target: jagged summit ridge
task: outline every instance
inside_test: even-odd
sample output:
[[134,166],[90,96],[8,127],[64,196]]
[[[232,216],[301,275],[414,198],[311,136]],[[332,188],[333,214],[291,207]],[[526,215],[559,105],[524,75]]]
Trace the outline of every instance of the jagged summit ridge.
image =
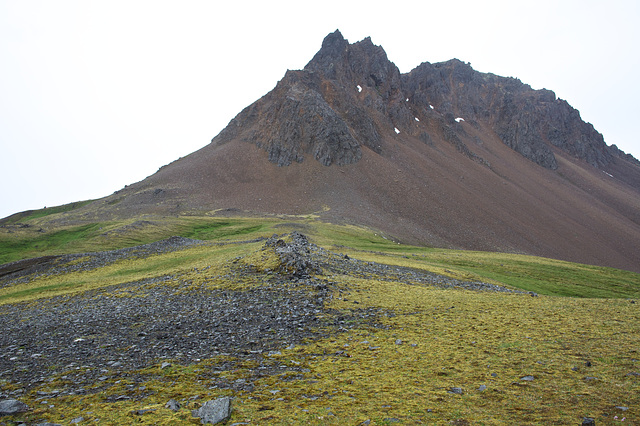
[[[494,133],[510,148],[543,167],[554,170],[558,167],[554,152],[555,147],[596,167],[604,167],[615,158],[601,135],[588,123],[583,122],[577,110],[548,90],[535,90],[518,80],[475,71],[470,65],[456,59],[436,64],[425,62],[406,74],[401,74],[381,46],[374,45],[369,37],[351,44],[337,30],[324,38],[320,49],[302,70],[287,72],[275,89],[241,112],[212,142],[220,145],[235,138],[251,143],[267,151],[270,161],[284,167],[310,156],[325,166],[352,164],[360,160],[365,147],[379,154],[385,151],[385,139],[411,137],[430,143],[435,137],[454,144],[459,151],[474,160],[484,162],[469,149],[465,131],[460,119]],[[625,158],[614,151],[616,157]]]

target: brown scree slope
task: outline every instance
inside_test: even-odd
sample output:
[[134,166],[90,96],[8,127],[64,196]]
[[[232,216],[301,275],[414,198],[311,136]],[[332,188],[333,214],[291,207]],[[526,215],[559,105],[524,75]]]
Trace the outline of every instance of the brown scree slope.
[[476,72],[467,64],[454,60],[439,64],[425,63],[403,76],[382,50],[368,39],[350,45],[337,30],[325,39],[321,49],[304,70],[289,71],[272,91],[241,112],[209,145],[160,169],[155,175],[95,202],[104,215],[172,214],[234,208],[260,214],[305,214],[317,211],[323,219],[370,226],[402,242],[443,247],[524,253],[585,263],[615,267],[640,272],[640,166],[634,159],[617,154],[615,147],[607,147],[599,133],[580,119],[579,113],[548,90],[535,90],[515,79]]

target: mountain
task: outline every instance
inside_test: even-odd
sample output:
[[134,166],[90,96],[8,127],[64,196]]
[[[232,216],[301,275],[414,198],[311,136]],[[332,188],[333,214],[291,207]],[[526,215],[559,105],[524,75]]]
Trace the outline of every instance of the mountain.
[[455,59],[441,63],[425,63],[402,75],[383,49],[368,38],[351,44],[337,31],[325,37],[320,50],[302,70],[288,70],[273,90],[239,113],[207,146],[166,166],[153,175],[76,211],[85,219],[146,214],[183,214],[187,213],[317,215],[323,220],[369,226],[400,242],[443,247],[522,253],[640,271],[640,163],[614,146],[607,146],[601,134],[580,118],[580,113],[549,90],[535,90],[517,79],[476,72],[470,65]]

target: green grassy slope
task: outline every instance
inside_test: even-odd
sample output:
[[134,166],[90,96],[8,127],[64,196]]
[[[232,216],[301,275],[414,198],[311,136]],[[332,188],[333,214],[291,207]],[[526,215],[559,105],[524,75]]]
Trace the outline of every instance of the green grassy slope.
[[[229,354],[186,365],[173,361],[171,368],[161,368],[158,362],[130,374],[136,381],[107,373],[87,394],[49,397],[44,405],[42,396],[67,386],[66,374],[60,374],[31,388],[20,399],[35,408],[28,413],[9,417],[6,421],[40,421],[63,422],[80,417],[103,424],[199,424],[189,413],[205,400],[224,395],[234,396],[232,423],[305,425],[348,424],[504,424],[580,424],[584,416],[597,418],[597,424],[640,423],[640,370],[638,348],[640,344],[640,305],[624,298],[636,298],[640,290],[639,274],[518,255],[433,249],[398,245],[365,229],[319,223],[305,218],[268,219],[190,217],[122,223],[102,223],[102,235],[93,228],[71,228],[66,238],[60,238],[41,249],[34,244],[18,246],[17,254],[64,252],[77,247],[99,248],[104,237],[110,246],[154,239],[175,233],[209,239],[213,242],[249,240],[296,229],[308,234],[314,243],[359,260],[428,270],[467,280],[481,280],[537,291],[541,297],[437,288],[373,276],[365,278],[349,275],[317,276],[334,282],[334,295],[325,305],[337,316],[373,309],[380,313],[377,326],[362,325],[265,356],[262,367],[272,364],[279,374],[256,374],[258,365]],[[94,289],[161,276],[176,277],[159,285],[175,285],[179,282],[238,291],[261,284],[240,277],[230,280],[228,268],[237,258],[257,271],[276,270],[277,259],[262,250],[262,241],[240,244],[199,245],[173,252],[118,261],[101,268],[37,278],[0,289],[0,304],[32,303],[56,295],[71,295]],[[252,381],[253,390],[235,391],[212,386],[219,382]],[[183,408],[175,413],[163,406],[170,399],[178,400]],[[0,388],[7,393],[15,388],[7,377],[0,379]],[[136,297],[135,293],[114,293],[109,297]],[[291,366],[302,369],[303,374],[288,372]],[[112,402],[124,394],[127,398]]]
[[401,245],[368,229],[324,223],[307,217],[263,218],[227,218],[194,216],[145,218],[134,220],[79,224],[67,226],[52,226],[37,215],[20,221],[20,225],[6,225],[0,228],[0,264],[39,256],[111,250],[145,244],[173,236],[178,236],[209,241],[234,241],[255,239],[297,230],[310,236],[320,245],[361,259],[421,269],[464,280],[488,282],[548,295],[596,298],[636,298],[640,296],[640,274],[609,268],[578,264],[537,257],[513,254],[450,250]]

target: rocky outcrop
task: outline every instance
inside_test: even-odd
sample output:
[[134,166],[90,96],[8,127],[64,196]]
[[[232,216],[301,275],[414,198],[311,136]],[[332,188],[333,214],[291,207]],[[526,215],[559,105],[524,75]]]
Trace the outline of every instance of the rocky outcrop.
[[294,231],[291,235],[291,241],[288,243],[276,235],[272,236],[265,244],[265,248],[273,248],[280,261],[278,269],[278,273],[289,277],[293,279],[307,278],[314,274],[322,274],[322,269],[310,258],[311,250],[318,250],[316,246],[311,246],[308,240],[305,236]]
[[637,165],[640,165],[640,161],[631,155],[626,153],[617,147],[617,145],[613,144],[610,146],[608,146],[608,150],[610,154],[614,157],[620,158],[624,160],[628,161]]
[[326,101],[320,92],[320,82],[317,77],[298,71],[289,71],[273,91],[240,113],[231,122],[212,142],[217,143],[224,143],[237,138],[255,144],[268,152],[270,161],[284,167],[294,162],[302,162],[308,154],[326,166],[333,164],[344,165],[358,161],[362,155],[359,142],[345,121]]
[[481,124],[501,138],[505,144],[528,159],[548,169],[557,169],[554,147],[597,167],[604,167],[618,154],[607,147],[602,136],[588,123],[583,122],[577,110],[548,90],[534,90],[519,80],[474,71],[470,64],[454,59],[446,62],[433,64],[426,62],[403,76],[388,58],[383,48],[373,44],[370,38],[351,44],[336,30],[325,38],[319,51],[302,71],[288,71],[273,91],[240,113],[212,142],[222,143],[238,139],[255,144],[268,152],[269,160],[283,167],[310,157],[326,166],[352,164],[360,160],[363,146],[383,154],[385,134],[393,136],[392,130],[425,141],[425,135],[438,135],[474,161],[485,162],[469,150],[464,141],[464,129],[451,121],[459,117],[478,129]]
[[591,124],[583,122],[578,112],[565,101],[557,98],[553,92],[545,89],[536,90],[514,78],[507,78],[475,71],[470,65],[456,59],[441,63],[434,64],[424,63],[403,77],[403,82],[413,102],[425,109],[431,105],[443,114],[452,113],[468,121],[485,123],[501,138],[506,145],[545,168],[554,169],[558,166],[552,150],[554,146],[599,168],[609,163],[612,158],[601,134],[596,131]]

